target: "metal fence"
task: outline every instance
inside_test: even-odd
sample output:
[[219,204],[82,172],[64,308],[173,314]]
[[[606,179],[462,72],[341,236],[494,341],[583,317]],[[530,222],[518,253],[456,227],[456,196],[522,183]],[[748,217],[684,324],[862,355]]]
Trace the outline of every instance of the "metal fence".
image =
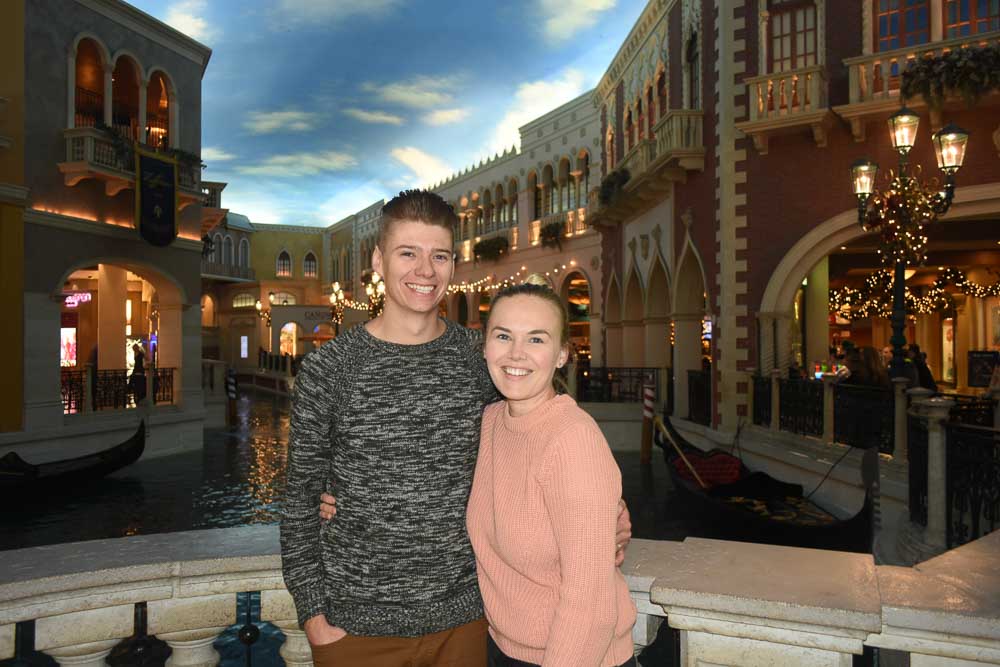
[[86,379],[86,371],[81,370],[61,369],[61,395],[64,414],[72,414],[82,412],[84,408],[85,385]]
[[[983,427],[950,422],[945,425],[947,448],[947,547],[951,549],[976,539],[996,529],[1000,523],[1000,431]],[[911,471],[914,465],[911,457]]]
[[712,398],[711,393],[711,370],[688,370],[689,421],[704,425],[710,425],[711,421]]
[[837,383],[833,385],[834,407],[834,438],[836,442],[863,449],[877,447],[881,453],[892,454],[894,449],[894,401],[892,389],[844,383]]
[[[90,371],[70,369],[62,369],[60,390],[64,414],[76,414],[84,412],[107,410],[120,410],[133,408],[146,397],[146,375],[134,376],[128,369],[103,369]],[[153,399],[155,404],[172,404],[174,400],[174,384],[175,368],[155,368],[153,380]],[[88,389],[90,396],[89,406],[87,402]]]
[[753,375],[753,424],[768,427],[771,422],[772,382],[771,378],[758,375]]
[[928,437],[927,424],[924,418],[918,416],[910,415],[907,420],[908,429],[907,438],[909,509],[910,521],[926,527],[928,516]]
[[779,389],[779,420],[781,429],[809,436],[822,437],[823,433],[823,385],[821,381],[801,379],[781,379]]
[[996,400],[988,397],[973,396],[957,394],[944,394],[945,398],[955,401],[954,405],[949,412],[949,420],[956,423],[985,427],[992,427],[993,423]]
[[175,368],[155,368],[154,384],[153,391],[155,404],[169,404],[173,403],[174,393],[174,380]]
[[659,401],[659,368],[629,367],[581,367],[577,373],[577,400],[584,402],[641,402],[643,398],[643,386],[652,385],[655,389],[655,400]]
[[129,385],[129,372],[124,369],[102,369],[94,372],[95,378],[93,393],[93,410],[118,409],[125,409],[130,407],[132,397]]

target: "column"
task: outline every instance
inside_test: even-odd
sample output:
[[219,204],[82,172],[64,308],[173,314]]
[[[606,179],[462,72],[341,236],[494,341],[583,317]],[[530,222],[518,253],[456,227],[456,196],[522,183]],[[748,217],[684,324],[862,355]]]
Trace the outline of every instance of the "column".
[[104,65],[104,122],[106,126],[112,127],[112,116],[113,76],[113,65],[109,64]]
[[907,388],[910,380],[904,377],[892,378],[892,383],[894,399],[894,445],[893,458],[902,461],[907,461],[907,413],[908,409]]
[[285,641],[279,649],[279,653],[288,667],[312,667],[312,656],[310,647],[304,632],[299,628],[296,611],[293,600],[287,590],[263,590],[261,594],[261,606],[260,617],[262,622],[270,622],[280,628],[285,635]]
[[648,367],[656,367],[661,368],[667,365],[669,360],[669,317],[647,317],[645,321],[644,332],[645,353],[644,358],[644,365]]
[[791,329],[793,318],[792,313],[774,313],[774,330],[775,334],[774,343],[774,367],[784,371],[791,365],[792,356],[791,341]]
[[148,81],[143,81],[140,85],[138,93],[138,125],[137,140],[141,143],[147,143],[146,127],[147,117],[147,103]]
[[946,436],[944,425],[954,401],[941,398],[930,398],[913,402],[921,416],[927,422],[928,454],[927,526],[924,536],[925,543],[939,553],[946,549],[947,539],[947,468]]
[[682,419],[687,419],[689,415],[688,386],[688,370],[702,370],[701,353],[702,314],[696,314],[675,314],[671,317],[675,323],[675,340],[674,363],[675,388],[674,395],[674,415]]
[[72,646],[49,649],[43,652],[51,657],[62,667],[70,666],[77,667],[107,667],[106,658],[112,650],[121,640],[113,639]]
[[771,369],[775,367],[775,343],[774,326],[775,318],[773,314],[761,312],[757,314],[758,322],[759,339],[760,371],[762,375],[766,375]]
[[824,373],[822,378],[823,384],[823,441],[829,444],[833,443],[835,439],[834,422],[834,387],[837,377],[834,373]]
[[74,50],[67,53],[67,115],[66,128],[75,128],[76,74],[76,54]]
[[126,269],[108,264],[99,264],[98,269],[98,369],[122,369],[126,368],[125,329],[126,322],[127,274]]
[[824,257],[809,273],[805,290],[806,346],[804,364],[805,369],[811,369],[813,363],[826,361],[829,356],[829,277],[828,257]]
[[601,319],[600,315],[591,314],[589,325],[589,338],[591,350],[591,365],[595,367],[599,367],[604,365],[604,337]]

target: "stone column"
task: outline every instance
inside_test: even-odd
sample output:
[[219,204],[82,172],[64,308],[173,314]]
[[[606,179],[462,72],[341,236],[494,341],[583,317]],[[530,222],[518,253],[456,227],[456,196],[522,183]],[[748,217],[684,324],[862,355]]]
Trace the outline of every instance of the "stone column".
[[604,353],[603,355],[604,341],[602,323],[600,315],[591,315],[590,319],[589,336],[591,351],[591,365],[595,367],[599,367],[604,365]]
[[954,401],[942,398],[929,398],[914,402],[921,415],[927,421],[928,445],[928,490],[927,507],[928,517],[924,540],[931,547],[941,552],[945,550],[947,542],[947,463],[946,440],[944,425]]
[[228,626],[217,627],[158,634],[157,637],[167,643],[172,650],[172,654],[165,663],[165,667],[215,667],[220,662],[220,654],[214,649],[213,644],[219,636]]
[[104,100],[103,98],[104,107],[103,112],[105,126],[112,127],[113,81],[113,65],[109,64],[104,65]]
[[126,322],[125,303],[127,296],[127,271],[123,268],[106,264],[99,264],[98,272],[98,369],[126,369],[125,331]]
[[770,313],[757,313],[758,320],[760,367],[761,374],[766,375],[771,369],[775,367],[775,361],[774,348],[775,344],[774,327],[775,316]]
[[803,364],[806,369],[811,369],[814,362],[823,362],[829,358],[829,281],[828,258],[824,257],[808,274],[808,281],[805,288],[806,294],[805,314],[806,322],[806,337]]
[[789,313],[774,313],[774,320],[775,333],[774,344],[774,367],[783,370],[787,369],[791,362],[792,357],[791,340],[791,332],[790,327],[793,316]]
[[622,324],[622,347],[623,365],[627,367],[641,367],[645,365],[644,350],[644,325],[642,320],[625,320]]
[[148,81],[144,81],[140,83],[138,94],[138,123],[137,140],[141,143],[146,143],[147,139],[146,130]]
[[824,373],[822,378],[823,384],[823,441],[829,444],[833,443],[835,439],[835,432],[834,415],[835,411],[834,400],[834,387],[837,377],[834,373]]
[[76,77],[76,54],[74,50],[69,50],[67,54],[67,117],[66,128],[70,129],[75,127]]

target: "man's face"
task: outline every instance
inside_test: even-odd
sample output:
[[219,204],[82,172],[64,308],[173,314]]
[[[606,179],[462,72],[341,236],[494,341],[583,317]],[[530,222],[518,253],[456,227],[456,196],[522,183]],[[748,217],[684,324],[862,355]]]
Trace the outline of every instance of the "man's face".
[[424,314],[437,311],[438,305],[448,287],[454,271],[453,242],[451,231],[443,227],[416,221],[396,221],[390,228],[384,240],[384,247],[376,247],[373,256],[373,268],[384,278],[387,304],[415,313]]

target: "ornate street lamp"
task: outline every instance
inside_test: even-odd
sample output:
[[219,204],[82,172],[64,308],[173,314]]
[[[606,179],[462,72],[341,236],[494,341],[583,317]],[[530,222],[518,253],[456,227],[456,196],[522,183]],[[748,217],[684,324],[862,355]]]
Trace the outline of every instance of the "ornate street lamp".
[[372,272],[369,282],[365,285],[365,289],[369,302],[369,315],[370,319],[377,317],[382,311],[384,303],[385,285],[380,275],[376,272]]
[[[270,308],[264,308],[262,302],[258,299],[255,303],[255,308],[260,319],[265,321],[268,331],[268,352],[271,352],[271,331],[271,315]],[[268,296],[269,305],[273,306],[275,297],[274,293],[270,292]]]
[[932,136],[938,165],[945,175],[944,189],[940,190],[936,179],[926,183],[919,181],[918,174],[910,175],[908,155],[915,143],[919,117],[905,106],[888,119],[891,141],[899,157],[898,174],[891,173],[888,188],[878,193],[874,187],[879,166],[866,159],[856,161],[851,168],[853,190],[858,199],[858,222],[865,230],[875,230],[881,232],[880,257],[883,264],[894,267],[893,287],[892,332],[891,342],[893,351],[890,373],[893,378],[904,375],[905,317],[905,277],[907,265],[922,265],[926,259],[926,238],[923,228],[948,211],[954,196],[955,174],[962,166],[969,134],[959,127],[949,124]]
[[332,286],[332,291],[329,298],[331,306],[331,318],[334,323],[335,329],[335,335],[339,337],[339,327],[343,320],[343,312],[346,305],[346,298],[339,282],[334,282]]

